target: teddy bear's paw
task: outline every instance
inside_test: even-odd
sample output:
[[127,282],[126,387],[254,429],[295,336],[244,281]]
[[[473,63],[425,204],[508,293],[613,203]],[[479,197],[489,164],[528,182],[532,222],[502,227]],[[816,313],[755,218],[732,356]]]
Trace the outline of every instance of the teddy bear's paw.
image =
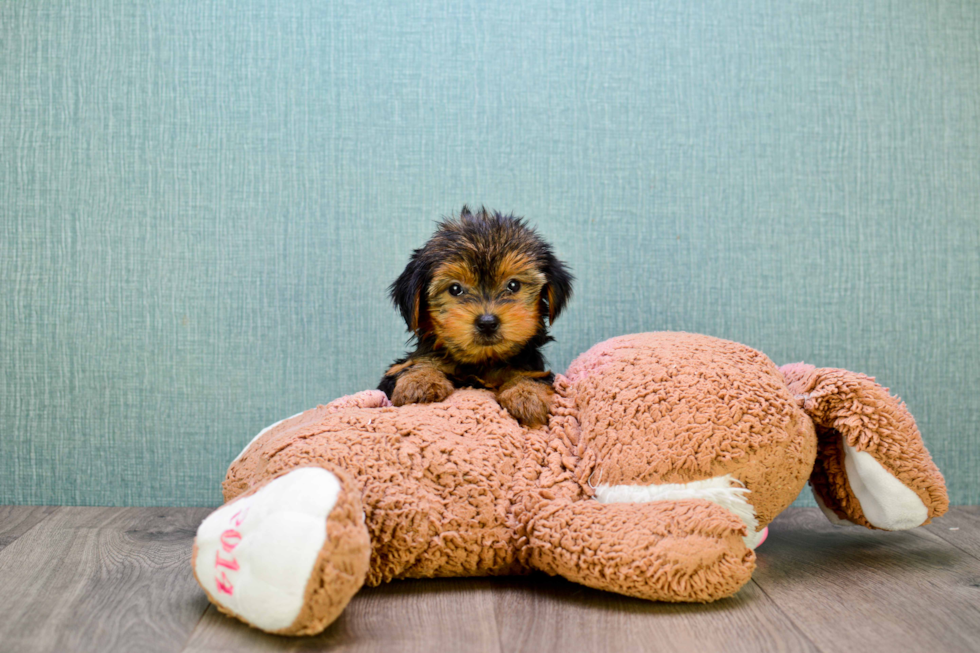
[[455,388],[445,375],[440,371],[426,367],[422,367],[403,374],[398,378],[390,401],[396,406],[419,403],[431,403],[443,401],[453,392]]
[[325,469],[309,467],[295,470],[271,481],[256,492],[223,506],[207,517],[199,527],[196,538],[194,568],[197,579],[209,596],[222,610],[267,631],[282,631],[293,626],[304,606],[308,583],[327,540],[326,522],[341,493],[341,484],[336,475]]
[[767,531],[760,529],[754,506],[748,500],[749,490],[739,481],[729,474],[685,483],[658,483],[646,485],[615,485],[601,484],[594,487],[596,500],[602,503],[639,503],[672,502],[701,499],[720,506],[739,519],[745,526],[746,532],[742,539],[748,549],[753,550],[765,539]]

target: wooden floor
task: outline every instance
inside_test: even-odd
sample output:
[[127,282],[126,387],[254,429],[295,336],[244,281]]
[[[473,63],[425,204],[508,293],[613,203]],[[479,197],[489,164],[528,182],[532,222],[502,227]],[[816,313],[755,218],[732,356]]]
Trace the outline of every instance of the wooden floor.
[[0,507],[0,652],[58,651],[313,651],[588,651],[876,651],[980,651],[980,508],[957,508],[930,526],[898,534],[831,526],[816,509],[787,510],[771,527],[769,540],[759,549],[759,563],[752,582],[731,599],[708,605],[655,604],[604,593],[540,575],[519,578],[406,581],[359,592],[338,621],[319,637],[294,639],[264,635],[214,611],[193,579],[188,561],[193,535],[209,509],[159,508]]

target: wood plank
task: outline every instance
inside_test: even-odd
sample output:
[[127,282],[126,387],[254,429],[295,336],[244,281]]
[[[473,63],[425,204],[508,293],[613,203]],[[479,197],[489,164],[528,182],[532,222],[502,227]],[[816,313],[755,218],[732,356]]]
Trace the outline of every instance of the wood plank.
[[759,566],[753,579],[822,651],[976,651],[980,642],[980,591],[976,586],[980,573],[980,561],[924,529],[896,533],[834,526],[815,508],[789,510],[771,524],[769,540],[759,549]]
[[557,653],[615,651],[741,651],[753,653],[760,651],[813,651],[817,650],[768,597],[751,582],[733,597],[708,604],[676,604],[651,602],[587,588],[559,578],[537,575],[527,578],[503,580],[495,594],[497,625],[503,651],[553,651]]
[[[960,506],[951,508],[947,514],[923,528],[961,550],[980,560],[980,506]],[[980,585],[980,577],[975,581]]]
[[441,579],[395,582],[386,586],[361,590],[335,624],[318,637],[294,639],[262,634],[211,609],[195,631],[185,651],[227,652],[324,650],[339,651],[422,651],[445,650],[490,651],[553,651],[567,653],[578,651],[682,651],[705,650],[732,651],[816,651],[814,647],[753,583],[731,599],[707,605],[653,603],[590,589],[556,577],[536,576],[493,579]]
[[380,587],[362,589],[333,624],[317,637],[289,638],[265,634],[224,615],[211,607],[194,632],[186,648],[186,652],[237,653],[268,651],[423,652],[439,651],[496,652],[499,648],[493,610],[494,579],[460,579],[399,580]]
[[8,651],[180,651],[208,604],[192,576],[189,560],[192,540],[197,526],[210,509],[144,508],[61,508],[0,552],[0,639]]
[[52,514],[57,508],[53,506],[0,506],[0,551],[19,537]]
[[980,639],[980,508],[957,508],[930,526],[899,534],[831,526],[816,509],[789,510],[772,525],[770,540],[763,545],[754,581],[733,598],[708,605],[650,603],[593,590],[543,575],[497,579],[448,579],[405,581],[361,591],[338,621],[317,638],[271,637],[217,613],[192,578],[188,559],[194,531],[209,509],[34,508],[0,508],[0,535],[8,544],[0,553],[0,636],[5,651],[177,651],[328,650],[335,651],[526,650],[559,652],[634,650],[672,651],[705,650],[866,651],[975,650]]

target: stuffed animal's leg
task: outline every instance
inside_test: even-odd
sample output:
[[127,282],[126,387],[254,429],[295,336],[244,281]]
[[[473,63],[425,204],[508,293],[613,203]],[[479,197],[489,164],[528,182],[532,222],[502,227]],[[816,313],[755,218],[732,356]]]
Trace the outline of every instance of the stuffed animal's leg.
[[925,447],[914,420],[904,404],[871,378],[861,374],[833,368],[819,368],[801,363],[783,366],[781,370],[790,388],[815,424],[818,437],[818,452],[810,481],[816,500],[826,515],[834,522],[849,522],[871,528],[901,530],[919,526],[946,512],[948,501],[944,480]]
[[530,567],[592,587],[645,599],[676,602],[707,602],[730,596],[749,580],[755,565],[755,554],[744,544],[745,526],[739,518],[714,503],[699,499],[691,500],[604,504],[590,500],[568,503],[558,509],[546,510],[529,525]]
[[196,578],[212,602],[223,612],[268,632],[289,635],[315,634],[321,631],[337,617],[363,583],[368,569],[370,542],[357,489],[342,470],[317,467],[301,467],[269,480],[221,507],[205,519],[198,529],[193,552],[193,566]]

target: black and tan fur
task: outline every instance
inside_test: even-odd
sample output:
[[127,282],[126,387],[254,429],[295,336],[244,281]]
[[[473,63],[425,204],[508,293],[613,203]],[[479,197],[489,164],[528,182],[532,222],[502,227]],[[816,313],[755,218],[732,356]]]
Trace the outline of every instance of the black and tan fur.
[[458,387],[475,387],[493,390],[500,404],[524,425],[537,426],[546,421],[553,391],[553,374],[546,370],[541,348],[552,339],[546,327],[558,317],[571,295],[573,276],[538,234],[521,219],[482,209],[474,214],[464,207],[459,216],[440,222],[434,235],[423,247],[414,251],[407,267],[390,287],[391,298],[402,314],[417,346],[415,350],[389,367],[379,386],[395,405],[442,401]]

